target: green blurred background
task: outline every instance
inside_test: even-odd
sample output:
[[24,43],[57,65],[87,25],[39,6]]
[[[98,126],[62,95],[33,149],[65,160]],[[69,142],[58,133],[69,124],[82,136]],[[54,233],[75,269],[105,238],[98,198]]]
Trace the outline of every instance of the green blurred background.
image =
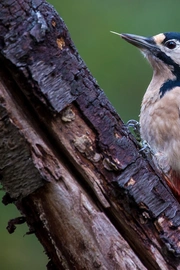
[[[144,92],[152,76],[152,70],[137,49],[127,43],[117,36],[110,33],[110,30],[122,33],[130,33],[150,36],[161,32],[174,31],[180,31],[179,20],[180,1],[161,0],[157,1],[153,0],[149,1],[139,0],[93,0],[89,1],[81,0],[62,0],[56,1],[51,0],[50,2],[57,10],[64,20],[70,32],[72,38],[81,56],[84,60],[93,75],[97,80],[100,86],[105,92],[111,102],[125,122],[131,119],[138,119],[141,100]],[[0,204],[0,236],[1,240],[0,259],[0,270],[41,270],[46,269],[47,259],[40,244],[33,235],[24,236],[28,230],[26,225],[20,225],[13,235],[9,235],[6,229],[8,220],[20,215],[13,205],[7,206]],[[5,194],[1,191],[1,197]]]

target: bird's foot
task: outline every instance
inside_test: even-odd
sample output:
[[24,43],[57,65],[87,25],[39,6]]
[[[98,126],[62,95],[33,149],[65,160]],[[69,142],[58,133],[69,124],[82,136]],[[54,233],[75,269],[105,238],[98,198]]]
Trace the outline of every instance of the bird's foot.
[[147,142],[148,141],[143,140],[142,139],[140,143],[141,149],[140,148],[139,152],[142,152],[147,156],[151,157],[155,155],[154,151],[153,150]]
[[131,119],[133,120],[129,120],[126,125],[130,130],[130,131],[133,130],[133,133],[136,139],[139,143],[140,148],[139,152],[143,152],[146,156],[151,157],[155,154],[154,153],[152,149],[148,143],[147,142],[147,141],[141,139],[140,132],[140,125],[138,121]]
[[141,141],[140,130],[140,126],[139,122],[133,119],[132,119],[128,121],[126,125],[130,130],[131,132],[133,129],[133,133],[137,141],[139,142]]

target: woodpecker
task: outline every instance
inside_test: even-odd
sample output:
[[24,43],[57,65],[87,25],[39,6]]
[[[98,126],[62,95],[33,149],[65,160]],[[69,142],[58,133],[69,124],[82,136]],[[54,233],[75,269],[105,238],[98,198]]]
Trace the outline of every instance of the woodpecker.
[[180,33],[172,32],[163,33],[150,37],[146,37],[130,34],[119,34],[113,31],[126,41],[140,49],[140,50],[151,65],[153,69],[153,75],[150,83],[144,95],[141,106],[140,117],[140,132],[141,138],[149,144],[155,154],[156,159],[159,167],[163,170],[166,180],[174,193],[174,194],[180,198]]

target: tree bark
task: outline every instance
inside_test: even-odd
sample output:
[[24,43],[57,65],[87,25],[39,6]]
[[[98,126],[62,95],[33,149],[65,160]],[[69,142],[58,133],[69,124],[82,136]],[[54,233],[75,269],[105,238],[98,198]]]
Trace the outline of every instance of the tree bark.
[[1,0],[0,5],[0,148],[0,176],[3,187],[7,193],[3,200],[6,205],[13,201],[24,217],[10,222],[8,228],[11,233],[16,223],[21,223],[25,218],[31,232],[34,232],[44,247],[50,259],[47,269],[113,269],[180,269],[180,206],[165,183],[162,176],[156,169],[152,162],[140,152],[138,145],[111,105],[80,57],[71,39],[65,24],[52,7],[43,0],[29,0],[23,1]]

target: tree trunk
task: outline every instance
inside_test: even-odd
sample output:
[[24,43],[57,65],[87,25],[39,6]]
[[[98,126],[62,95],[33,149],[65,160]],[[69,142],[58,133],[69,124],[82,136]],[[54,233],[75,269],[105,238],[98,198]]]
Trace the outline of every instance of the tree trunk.
[[90,269],[124,269],[180,269],[180,214],[180,206],[153,165],[139,150],[138,145],[111,105],[80,57],[71,39],[63,21],[49,4],[42,0],[13,1],[9,0],[1,0],[0,5],[0,126],[0,166],[1,182],[6,192],[3,202],[7,204],[13,201],[24,217],[9,222],[9,231],[12,232],[16,223],[21,223],[25,219],[30,228],[30,232],[34,232],[42,244],[50,260],[47,269]]

